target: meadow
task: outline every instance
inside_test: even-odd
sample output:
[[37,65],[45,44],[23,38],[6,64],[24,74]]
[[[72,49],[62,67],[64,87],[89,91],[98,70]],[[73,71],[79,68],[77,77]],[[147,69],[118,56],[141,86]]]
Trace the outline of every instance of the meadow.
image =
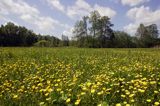
[[160,49],[98,49],[76,48],[34,48],[0,48],[0,105],[3,106],[76,106],[74,105],[83,106],[145,106],[160,105]]

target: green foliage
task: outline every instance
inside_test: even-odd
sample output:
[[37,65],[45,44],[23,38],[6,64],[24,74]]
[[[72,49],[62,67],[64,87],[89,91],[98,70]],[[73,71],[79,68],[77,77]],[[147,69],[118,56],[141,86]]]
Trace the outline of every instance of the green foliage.
[[45,40],[50,43],[44,46],[55,47],[59,45],[59,43],[60,40],[59,39],[53,36],[51,36],[37,35],[32,31],[27,29],[27,28],[20,26],[18,26],[10,22],[9,22],[4,26],[3,24],[0,28],[0,46],[33,46],[37,41],[37,43],[42,40]]
[[152,47],[157,43],[158,35],[158,31],[157,26],[158,25],[154,24],[147,26],[145,26],[142,24],[141,23],[137,30],[136,36],[138,37],[139,43],[138,42],[140,48],[141,47]]
[[136,47],[136,43],[135,45],[134,41],[133,37],[132,37],[128,34],[126,32],[120,31],[116,31],[114,32],[115,38],[113,41],[113,43],[114,47],[119,48],[131,48]]
[[[107,47],[111,47],[112,39],[113,41],[114,35],[113,30],[110,28],[114,25],[112,24],[111,24],[110,20],[111,19],[106,16],[101,16],[98,11],[95,11],[91,12],[89,16],[84,16],[82,19],[82,20],[76,22],[76,25],[75,23],[73,34],[76,41],[77,39],[77,46],[80,47],[97,47],[102,48]],[[89,26],[91,27],[88,27]]]
[[33,45],[35,46],[40,47],[49,47],[50,45],[51,44],[47,41],[45,40],[41,40],[37,42]]

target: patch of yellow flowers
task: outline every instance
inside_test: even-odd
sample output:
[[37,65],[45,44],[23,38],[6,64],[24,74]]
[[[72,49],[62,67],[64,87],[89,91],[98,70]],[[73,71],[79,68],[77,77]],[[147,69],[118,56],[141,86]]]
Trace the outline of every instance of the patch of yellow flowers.
[[[93,50],[86,52],[82,50],[85,54],[80,54],[80,50],[72,52],[66,50],[65,52],[61,51],[61,55],[57,53],[58,51],[54,50],[48,51],[41,51],[42,53],[50,56],[50,60],[47,60],[44,55],[39,54],[39,57],[37,58],[28,50],[27,52],[29,56],[26,59],[23,55],[27,53],[25,53],[21,56],[17,55],[17,58],[8,60],[7,58],[2,64],[0,61],[0,101],[1,105],[16,105],[21,104],[46,106],[59,105],[75,105],[84,106],[91,105],[98,106],[109,105],[118,106],[147,105],[151,105],[160,106],[160,64],[157,62],[160,60],[160,56],[159,51],[153,53],[148,51],[143,51],[134,50],[134,54],[127,54],[128,52],[124,50],[119,51],[110,49],[112,51],[104,50]],[[19,53],[23,53],[22,51]],[[144,53],[142,56],[142,52]],[[156,58],[154,57],[156,54]]]

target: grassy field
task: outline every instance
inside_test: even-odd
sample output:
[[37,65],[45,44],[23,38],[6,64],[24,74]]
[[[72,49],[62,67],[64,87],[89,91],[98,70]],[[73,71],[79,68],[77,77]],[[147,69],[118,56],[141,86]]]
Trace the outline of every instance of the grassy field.
[[73,106],[75,105],[86,106],[143,106],[160,105],[160,49],[89,49],[67,48],[0,48],[0,105],[3,106],[46,106],[50,105],[55,106]]

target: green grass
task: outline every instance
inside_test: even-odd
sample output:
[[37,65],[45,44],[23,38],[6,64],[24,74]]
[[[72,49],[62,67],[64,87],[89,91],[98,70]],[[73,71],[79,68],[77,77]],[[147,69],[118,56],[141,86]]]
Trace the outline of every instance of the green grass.
[[76,105],[85,106],[95,106],[99,105],[106,106],[111,105],[115,106],[115,104],[125,106],[126,104],[130,105],[137,106],[159,105],[160,101],[160,49],[98,49],[76,48],[34,48],[0,48],[0,104],[3,106],[35,106],[40,105],[49,106],[53,105],[62,106],[72,106]]

